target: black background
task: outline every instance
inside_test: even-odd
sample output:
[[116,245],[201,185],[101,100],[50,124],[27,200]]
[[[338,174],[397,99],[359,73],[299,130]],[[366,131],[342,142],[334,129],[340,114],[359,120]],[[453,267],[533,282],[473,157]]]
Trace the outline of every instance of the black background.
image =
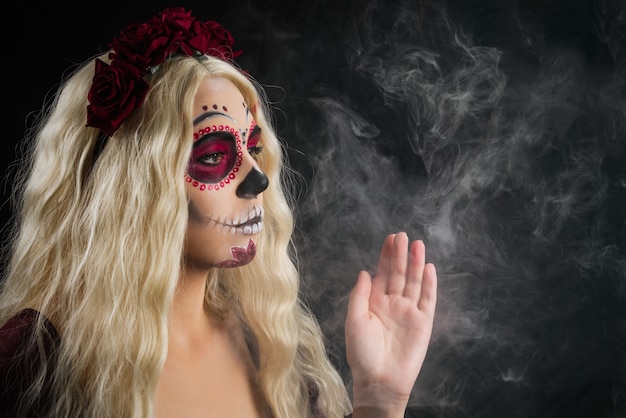
[[243,53],[238,62],[266,87],[274,106],[277,131],[288,146],[290,162],[301,175],[297,184],[297,241],[301,256],[304,291],[326,334],[332,359],[350,381],[343,353],[343,321],[348,293],[360,268],[373,270],[384,234],[402,229],[426,242],[429,259],[438,264],[439,298],[433,340],[410,405],[414,416],[471,417],[624,417],[625,395],[626,209],[626,79],[626,7],[623,1],[540,0],[360,1],[259,2],[235,0],[221,2],[99,2],[76,5],[19,3],[11,6],[5,17],[5,127],[2,219],[10,215],[11,162],[15,160],[24,133],[67,69],[102,51],[122,27],[131,22],[145,20],[166,6],[184,6],[203,19],[217,20],[231,31]]

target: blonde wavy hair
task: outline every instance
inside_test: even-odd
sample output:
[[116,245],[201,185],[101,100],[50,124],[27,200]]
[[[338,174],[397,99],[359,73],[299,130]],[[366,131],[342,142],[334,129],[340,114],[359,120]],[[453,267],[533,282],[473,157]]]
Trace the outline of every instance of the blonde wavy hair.
[[[146,78],[151,87],[142,107],[131,115],[108,141],[96,161],[92,160],[99,131],[86,126],[87,95],[94,73],[94,60],[89,61],[67,78],[37,127],[28,133],[34,146],[24,161],[25,170],[17,186],[19,214],[12,235],[11,254],[0,297],[0,324],[24,308],[33,308],[43,313],[54,325],[61,336],[57,360],[46,362],[23,402],[34,402],[46,374],[53,384],[51,417],[149,417],[154,415],[154,396],[167,351],[169,311],[181,272],[188,213],[184,174],[192,144],[192,104],[196,90],[205,76],[219,76],[229,79],[240,89],[262,130],[263,152],[257,161],[271,183],[264,193],[265,224],[258,242],[257,257],[246,267],[212,270],[207,278],[206,305],[217,315],[237,317],[257,365],[257,383],[275,417],[309,417],[319,413],[328,418],[344,417],[351,409],[344,383],[328,358],[320,327],[301,299],[295,252],[292,245],[293,217],[286,192],[290,170],[284,159],[284,150],[270,123],[270,109],[261,87],[232,64],[213,57],[203,61],[185,56],[168,59],[156,73]],[[105,54],[98,58],[108,62]],[[317,397],[316,406],[309,402]]]

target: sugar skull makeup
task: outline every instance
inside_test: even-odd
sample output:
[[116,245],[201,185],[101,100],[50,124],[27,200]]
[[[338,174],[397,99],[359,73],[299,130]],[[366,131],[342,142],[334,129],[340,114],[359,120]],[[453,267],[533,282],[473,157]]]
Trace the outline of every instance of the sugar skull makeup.
[[262,193],[268,186],[267,178],[260,169],[256,160],[261,151],[261,130],[256,124],[242,94],[231,81],[220,77],[205,78],[194,99],[194,141],[185,176],[189,198],[189,222],[186,240],[186,259],[198,267],[234,267],[250,263],[256,253],[256,238],[263,228],[263,205]]
[[237,168],[235,164],[241,165],[241,141],[236,131],[232,128],[214,125],[206,129],[201,129],[197,135],[199,138],[194,144],[193,149],[187,170],[188,176],[199,182],[211,184],[220,182],[230,174],[229,180],[234,178]]

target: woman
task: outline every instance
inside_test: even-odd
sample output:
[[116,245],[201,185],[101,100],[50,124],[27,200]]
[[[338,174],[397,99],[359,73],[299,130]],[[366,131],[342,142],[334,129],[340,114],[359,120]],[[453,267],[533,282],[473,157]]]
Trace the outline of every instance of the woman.
[[260,87],[235,65],[232,36],[217,23],[199,21],[182,8],[169,8],[145,23],[128,25],[110,45],[112,51],[86,63],[67,79],[33,135],[32,165],[21,184],[20,218],[14,232],[12,255],[0,298],[0,406],[17,416],[92,417],[190,417],[213,416],[271,417],[401,417],[423,361],[431,334],[436,297],[435,266],[425,263],[423,242],[409,242],[406,233],[390,234],[384,242],[375,279],[361,271],[350,299],[346,321],[346,349],[353,377],[352,407],[342,380],[327,358],[319,325],[298,296],[298,277],[291,240],[293,219],[284,187],[288,182],[281,146],[268,121],[269,110]]

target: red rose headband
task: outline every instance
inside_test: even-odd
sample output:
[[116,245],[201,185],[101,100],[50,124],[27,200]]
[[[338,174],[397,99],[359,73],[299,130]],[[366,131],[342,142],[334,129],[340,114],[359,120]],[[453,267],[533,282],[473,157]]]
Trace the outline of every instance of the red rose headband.
[[232,50],[234,41],[229,31],[214,21],[201,21],[191,16],[191,12],[179,7],[166,9],[144,23],[134,23],[127,26],[109,45],[112,50],[109,55],[110,65],[96,58],[94,78],[88,95],[87,126],[98,128],[106,135],[112,136],[127,117],[135,110],[141,107],[150,86],[143,78],[148,73],[155,73],[163,62],[170,57],[181,54],[200,58],[207,54],[230,62],[242,52]]

